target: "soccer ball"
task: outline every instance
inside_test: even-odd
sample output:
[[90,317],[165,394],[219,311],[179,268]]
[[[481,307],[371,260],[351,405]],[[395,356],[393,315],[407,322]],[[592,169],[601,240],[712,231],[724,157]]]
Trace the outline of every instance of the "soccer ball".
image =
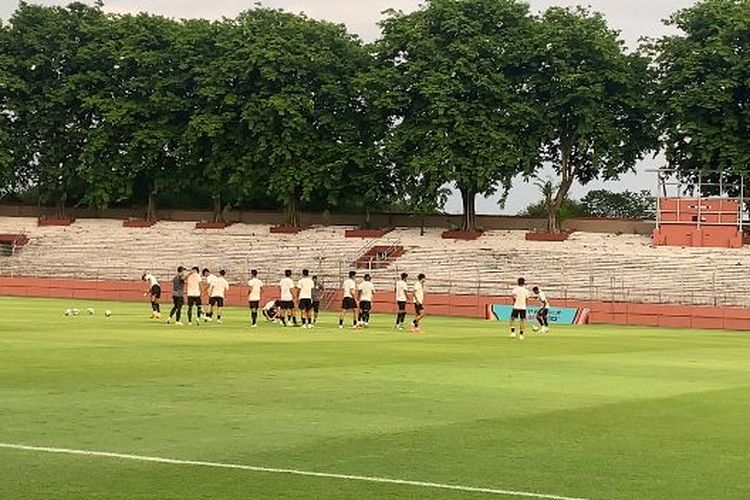
[[532,331],[537,332],[539,331],[539,327],[535,325],[533,326],[532,327]]
[[93,308],[89,308],[88,307],[87,312],[89,315],[93,315],[95,314],[95,310]]
[[71,314],[74,316],[79,316],[80,314],[80,310],[76,309],[72,309]]
[[70,316],[72,315],[72,311],[71,309],[67,309],[64,311],[64,315],[66,316]]
[[112,311],[108,310],[105,311],[105,316],[107,317],[111,317],[112,315]]

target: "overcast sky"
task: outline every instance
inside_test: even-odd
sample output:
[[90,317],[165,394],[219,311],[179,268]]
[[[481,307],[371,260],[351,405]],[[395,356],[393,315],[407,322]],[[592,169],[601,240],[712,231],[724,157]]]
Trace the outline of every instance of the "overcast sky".
[[[653,37],[671,32],[661,22],[675,11],[693,5],[696,0],[529,0],[533,11],[540,11],[552,5],[570,6],[580,4],[587,5],[604,14],[613,28],[620,30],[623,39],[630,47],[634,47],[642,36]],[[291,12],[303,12],[312,17],[346,24],[350,31],[358,34],[367,41],[375,39],[378,34],[377,22],[381,16],[381,12],[390,8],[407,12],[419,7],[421,0],[266,0],[261,3],[269,7],[282,8]],[[256,2],[245,0],[105,0],[105,10],[112,12],[129,12],[146,11],[178,18],[191,18],[200,17],[218,19],[222,17],[231,17],[254,6]],[[514,186],[504,211],[499,208],[495,200],[478,200],[479,213],[515,213],[540,197],[535,187],[518,182]],[[656,184],[652,174],[645,174],[644,170],[660,166],[662,161],[649,159],[639,166],[637,173],[625,176],[618,182],[596,183],[589,186],[595,188],[603,187],[617,191],[625,189],[651,189]],[[8,19],[17,5],[17,0],[0,0],[0,18]],[[28,0],[32,3],[58,5],[70,3],[63,0]],[[460,211],[460,201],[454,197],[449,202],[448,211]],[[581,196],[588,190],[577,186],[574,190],[574,196]],[[94,0],[86,0],[90,5]]]

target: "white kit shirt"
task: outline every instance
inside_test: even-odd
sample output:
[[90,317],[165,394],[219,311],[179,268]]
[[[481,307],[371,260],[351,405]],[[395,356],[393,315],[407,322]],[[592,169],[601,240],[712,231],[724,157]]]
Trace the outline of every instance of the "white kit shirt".
[[283,301],[293,301],[294,299],[292,291],[295,287],[294,281],[290,278],[285,277],[280,281],[281,294],[280,299]]
[[229,284],[227,280],[223,277],[214,277],[211,283],[210,288],[210,296],[213,297],[225,298],[227,292],[229,288]]
[[545,293],[541,290],[540,290],[538,295],[537,296],[538,299],[541,303],[541,307],[544,308],[549,308],[550,304],[547,298]]
[[364,281],[359,285],[360,297],[360,301],[372,302],[375,289],[373,283],[370,281]]
[[312,294],[315,284],[311,278],[307,277],[302,277],[304,278],[300,279],[297,285],[300,291],[299,298],[302,299],[308,299],[312,300]]
[[148,282],[150,287],[156,286],[160,284],[159,283],[155,276],[151,274],[146,274],[144,279]]
[[345,298],[353,298],[353,290],[356,290],[357,286],[354,280],[348,277],[343,284],[343,293]]
[[414,303],[420,304],[424,304],[424,289],[423,285],[420,281],[416,281],[414,285]]
[[200,285],[202,280],[198,273],[191,272],[186,279],[187,289],[187,293],[188,297],[201,297],[201,290]]
[[396,284],[396,302],[407,302],[407,292],[408,286],[407,282],[403,280],[399,280]]
[[518,286],[514,288],[512,293],[515,298],[514,304],[513,308],[517,310],[527,310],[527,304],[530,293],[528,289],[522,286]]
[[248,281],[249,293],[249,301],[255,302],[259,302],[261,299],[261,291],[263,286],[263,282],[257,278],[253,278]]

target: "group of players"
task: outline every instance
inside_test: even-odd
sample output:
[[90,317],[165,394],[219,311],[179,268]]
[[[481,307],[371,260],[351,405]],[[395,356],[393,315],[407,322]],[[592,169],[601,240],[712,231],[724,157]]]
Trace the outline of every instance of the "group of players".
[[[250,310],[251,328],[257,327],[260,312],[266,320],[280,323],[285,327],[291,325],[298,326],[297,313],[299,309],[301,328],[314,328],[317,323],[321,303],[325,294],[324,284],[306,269],[302,269],[300,280],[294,282],[292,270],[286,270],[279,284],[280,292],[279,299],[269,301],[260,309],[264,283],[258,278],[258,270],[252,270],[248,286],[248,302]],[[188,270],[180,265],[172,281],[172,295],[173,305],[166,323],[182,324],[182,312],[187,294],[187,311],[188,323],[197,325],[215,320],[221,324],[225,298],[229,288],[225,270],[220,270],[218,276],[211,273],[209,269],[192,268]],[[342,286],[342,301],[338,327],[343,330],[346,319],[350,316],[352,328],[361,329],[369,326],[375,290],[371,275],[366,273],[358,285],[356,271],[350,271]],[[549,311],[550,305],[545,293],[536,285],[530,292],[524,278],[519,278],[512,292],[514,301],[510,322],[510,336],[524,341],[529,299],[536,298],[541,304],[535,318],[539,325],[533,327],[534,331],[541,329],[542,333],[549,333]],[[415,314],[410,326],[411,333],[421,333],[420,324],[425,315],[425,274],[419,274],[416,281],[410,287],[407,273],[402,273],[395,287],[395,300],[397,307],[395,329],[403,330],[407,315],[407,305],[411,296]],[[151,298],[151,319],[161,319],[160,301],[162,290],[157,278],[149,273],[143,273],[142,280],[148,284],[148,290],[143,294]],[[203,297],[208,297],[208,310],[204,315],[203,306]],[[192,316],[194,306],[196,310],[195,323]],[[516,332],[516,321],[519,327]]]
[[[257,328],[260,313],[269,321],[277,322],[285,326],[298,326],[297,315],[299,310],[301,328],[314,328],[317,323],[321,303],[326,289],[317,276],[311,276],[309,270],[303,269],[299,280],[294,282],[292,270],[286,270],[279,284],[280,299],[268,301],[261,310],[262,291],[265,284],[258,278],[258,270],[252,270],[248,286],[248,302],[250,310],[251,328]],[[167,322],[182,325],[182,310],[186,303],[185,298],[187,294],[187,310],[188,324],[200,325],[201,321],[207,322],[215,320],[221,324],[224,304],[229,287],[225,270],[220,270],[218,277],[206,269],[200,270],[197,266],[189,269],[179,266],[172,282],[172,307]],[[343,330],[346,319],[350,316],[352,328],[363,329],[369,325],[375,291],[370,274],[366,274],[358,285],[356,271],[350,271],[342,286],[342,301],[338,327]],[[424,286],[426,279],[425,274],[419,274],[417,281],[411,286],[407,283],[408,273],[402,273],[397,283],[395,296],[398,309],[395,328],[403,331],[407,313],[407,305],[410,295],[414,305],[415,315],[409,329],[414,333],[421,333],[420,322],[425,317],[424,300]],[[158,280],[153,274],[147,272],[142,275],[142,280],[149,286],[143,296],[150,296],[151,308],[151,319],[161,319],[161,300],[162,290]],[[204,296],[208,298],[209,310],[204,314],[203,307]],[[193,314],[194,307],[196,311],[195,320]]]

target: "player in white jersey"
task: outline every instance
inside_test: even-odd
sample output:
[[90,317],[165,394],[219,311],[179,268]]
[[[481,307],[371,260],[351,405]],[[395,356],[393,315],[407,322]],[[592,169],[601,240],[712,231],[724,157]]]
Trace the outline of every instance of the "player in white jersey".
[[358,286],[359,294],[359,311],[360,309],[358,325],[361,329],[369,325],[369,323],[375,289],[370,274],[365,274],[363,282]]
[[297,285],[299,293],[298,307],[300,311],[302,328],[313,328],[313,317],[312,313],[313,309],[313,294],[315,283],[310,277],[309,269],[302,269],[302,276]]
[[415,316],[411,328],[412,333],[416,334],[421,333],[420,322],[425,316],[424,301],[424,284],[426,280],[426,276],[423,274],[418,274],[418,280],[414,283],[413,294],[413,299],[415,310]]
[[148,289],[144,294],[144,296],[150,296],[151,308],[152,310],[150,318],[153,319],[160,319],[161,317],[160,309],[161,287],[156,277],[149,273],[144,273],[141,280],[147,283]]
[[[549,315],[550,303],[545,294],[538,286],[534,286],[532,291],[540,303],[540,307],[536,315],[536,319],[540,326],[542,333],[549,333]],[[539,329],[535,326],[531,327],[535,332]]]
[[213,283],[217,278],[217,276],[211,273],[209,269],[205,268],[201,272],[202,280],[200,285],[201,289],[201,302],[209,305],[208,310],[203,316],[204,322],[209,322],[213,320],[214,311],[214,307],[211,301],[210,289]]
[[519,278],[517,282],[517,286],[513,289],[512,294],[514,298],[514,303],[511,315],[510,324],[510,338],[516,338],[516,320],[519,320],[519,340],[525,340],[524,332],[527,315],[528,300],[530,296],[530,292],[525,286],[525,278]]
[[395,327],[399,330],[403,330],[403,326],[407,314],[406,310],[406,306],[408,299],[408,285],[407,281],[408,275],[407,273],[402,273],[399,280],[396,282],[395,293],[395,298],[398,310]]
[[211,311],[216,314],[217,323],[222,323],[222,313],[224,306],[227,291],[229,290],[229,284],[226,278],[226,271],[222,269],[219,273],[219,276],[214,278],[210,283],[209,288],[209,302],[211,306]]
[[249,291],[248,292],[248,300],[251,316],[251,328],[257,328],[258,312],[260,305],[262,288],[264,285],[262,281],[258,277],[258,270],[251,270],[251,278],[248,282]]
[[280,316],[282,323],[286,328],[287,324],[287,320],[292,318],[294,307],[294,293],[295,285],[292,279],[292,270],[285,270],[284,277],[280,282]]
[[271,300],[266,303],[262,310],[262,313],[266,320],[273,322],[278,322],[279,306],[280,300]]
[[201,283],[202,282],[199,267],[193,267],[191,272],[185,280],[187,287],[188,322],[192,324],[192,310],[194,305],[196,307],[197,315],[195,324],[199,326],[202,315]]
[[342,303],[342,310],[339,319],[339,328],[343,330],[344,319],[347,314],[351,314],[352,320],[352,326],[354,329],[357,325],[357,285],[355,281],[356,275],[356,271],[350,271],[347,279],[344,280],[342,287],[343,296]]

